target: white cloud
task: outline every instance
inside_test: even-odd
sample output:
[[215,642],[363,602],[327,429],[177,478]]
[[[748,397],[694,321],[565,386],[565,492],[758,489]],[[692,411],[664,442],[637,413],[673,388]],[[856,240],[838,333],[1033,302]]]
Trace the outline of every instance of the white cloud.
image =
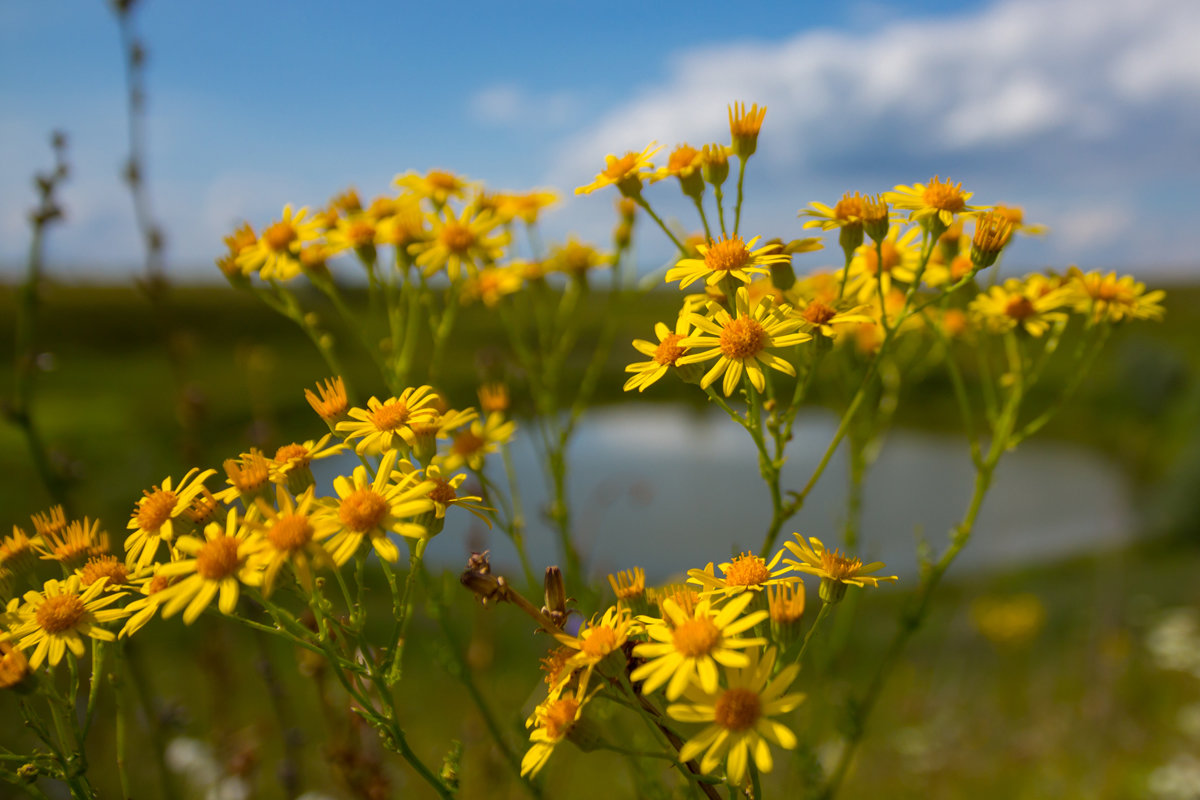
[[484,124],[498,127],[526,129],[561,127],[569,122],[580,110],[580,101],[572,92],[554,92],[541,95],[533,94],[513,83],[500,83],[485,87],[472,95],[468,101],[468,112],[471,117]]
[[[1077,257],[1144,258],[1144,252],[1100,251],[1101,233],[1154,219],[1165,227],[1171,222],[1148,207],[1097,204],[1096,196],[1139,196],[1167,205],[1154,182],[1181,181],[1180,170],[1200,171],[1193,149],[1200,127],[1200,4],[1193,0],[1002,0],[969,13],[915,21],[892,20],[863,32],[805,31],[785,40],[702,46],[674,54],[664,81],[639,87],[628,101],[564,143],[548,181],[571,187],[588,181],[609,153],[641,148],[652,139],[664,144],[726,140],[725,105],[735,99],[769,106],[759,151],[759,185],[751,212],[771,226],[785,219],[769,205],[790,204],[789,214],[812,199],[832,200],[809,192],[887,189],[893,183],[927,179],[923,171],[940,169],[1006,196],[993,199],[1054,208],[1064,236],[1050,245],[1033,245],[1057,257],[1067,248],[1085,248]],[[561,220],[587,227],[592,205]]]

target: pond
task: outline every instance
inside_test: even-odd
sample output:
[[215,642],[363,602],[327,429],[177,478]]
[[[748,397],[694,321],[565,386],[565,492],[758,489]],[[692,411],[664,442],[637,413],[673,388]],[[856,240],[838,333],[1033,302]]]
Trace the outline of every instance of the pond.
[[[642,565],[649,581],[661,581],[745,550],[758,551],[771,516],[768,490],[758,474],[756,450],[748,434],[719,411],[707,413],[662,404],[593,410],[581,423],[569,453],[569,490],[577,540],[587,569],[595,576]],[[956,562],[955,572],[993,570],[1116,546],[1126,542],[1139,527],[1128,481],[1118,465],[1078,445],[1032,440],[1002,458],[970,542]],[[939,553],[968,504],[975,476],[965,438],[899,430],[889,433],[865,483],[860,556],[887,562],[889,574],[917,575],[916,542],[923,535]],[[430,545],[427,556],[431,565],[458,568],[471,550],[490,549],[496,571],[519,576],[514,548],[500,531],[489,532],[468,513],[451,513],[444,531]],[[841,447],[803,509],[783,528],[780,543],[793,531],[816,536],[831,546],[841,546],[848,467]],[[540,514],[549,497],[531,439],[519,430],[513,451],[528,522],[528,553],[536,571],[560,560],[553,535]],[[837,419],[816,411],[798,417],[783,474],[783,490],[803,487],[835,432]],[[504,480],[499,459],[488,465],[494,480]]]

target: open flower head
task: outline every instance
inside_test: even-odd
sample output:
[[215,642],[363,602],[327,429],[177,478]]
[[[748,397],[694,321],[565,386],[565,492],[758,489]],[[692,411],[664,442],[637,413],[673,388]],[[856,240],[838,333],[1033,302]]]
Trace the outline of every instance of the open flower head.
[[[920,246],[916,239],[920,234],[920,228],[893,225],[879,243],[867,242],[856,250],[848,269],[846,294],[864,304],[877,304],[881,286],[884,296],[892,292],[895,280],[909,285],[915,278],[920,259]],[[840,281],[842,277],[840,270],[837,276]]]
[[115,593],[104,594],[105,580],[99,580],[83,589],[79,576],[73,575],[64,580],[47,580],[41,592],[27,591],[16,611],[19,621],[10,632],[22,650],[35,649],[28,663],[35,670],[47,659],[51,666],[57,665],[68,649],[77,659],[85,655],[85,637],[106,641],[115,641],[115,634],[100,625],[126,616],[126,610],[106,608],[121,597]]
[[819,577],[822,581],[820,591],[822,599],[828,602],[836,602],[828,596],[832,592],[839,600],[847,585],[862,587],[868,586],[877,587],[881,581],[898,581],[898,576],[877,576],[873,574],[884,568],[883,562],[863,563],[859,558],[841,554],[837,549],[829,550],[816,537],[809,537],[807,541],[800,534],[795,533],[796,542],[785,542],[785,549],[796,557],[784,560],[786,565],[799,571]]
[[706,389],[723,375],[722,392],[728,397],[740,383],[743,375],[747,375],[754,388],[761,392],[765,390],[764,366],[794,376],[795,370],[791,363],[770,351],[774,348],[785,347],[811,340],[811,335],[797,331],[801,324],[800,320],[783,314],[767,299],[750,309],[746,287],[739,287],[735,296],[734,315],[718,307],[711,318],[692,313],[688,319],[698,330],[678,343],[690,351],[676,360],[676,366],[717,360],[702,378],[701,387]]
[[329,445],[332,434],[327,434],[318,440],[307,440],[303,442],[295,442],[279,447],[270,461],[269,469],[271,482],[286,485],[292,493],[298,495],[313,484],[314,480],[311,467],[313,461],[336,455],[346,450],[346,445],[339,443]]
[[641,152],[627,152],[623,156],[607,155],[605,161],[605,167],[590,184],[575,188],[575,194],[587,194],[610,185],[615,185],[624,196],[634,197],[640,195],[643,179],[652,176],[655,167],[650,160],[661,148],[652,142]]
[[745,592],[722,605],[719,609],[714,608],[712,598],[703,598],[686,612],[669,597],[662,601],[663,620],[643,618],[646,634],[654,641],[635,646],[634,655],[647,660],[630,674],[632,681],[643,681],[641,692],[649,694],[666,684],[666,695],[669,700],[677,700],[689,686],[698,685],[706,694],[717,692],[719,681],[718,664],[728,667],[748,667],[751,660],[742,650],[765,645],[766,639],[739,636],[767,618],[768,611],[745,612],[754,597],[753,593]]
[[753,249],[760,237],[755,237],[747,243],[737,234],[730,237],[725,237],[697,246],[701,258],[683,258],[666,273],[665,282],[679,281],[681,289],[704,277],[708,285],[716,285],[727,277],[744,283],[750,283],[753,274],[768,275],[772,264],[790,262],[790,255],[782,252],[775,246],[770,244],[757,249]]
[[747,552],[719,565],[723,577],[716,577],[713,563],[709,563],[704,569],[692,569],[688,571],[688,583],[702,586],[703,596],[735,596],[744,592],[761,592],[769,586],[800,580],[796,577],[786,575],[791,569],[790,565],[779,566],[784,550],[779,550],[769,562],[758,556]]
[[62,564],[68,569],[73,569],[81,565],[90,558],[109,554],[109,534],[100,529],[100,521],[85,517],[81,520],[72,520],[63,527],[45,528],[39,539],[41,543],[38,548],[42,559],[56,561]]
[[282,486],[277,486],[274,506],[261,498],[256,505],[261,515],[248,523],[261,536],[261,546],[253,555],[254,567],[262,569],[262,590],[265,597],[271,595],[282,566],[289,565],[302,589],[311,593],[313,586],[313,572],[320,566],[334,567],[334,562],[321,543],[336,532],[340,525],[330,516],[315,513],[318,509],[312,486],[295,498]]
[[235,260],[244,275],[256,273],[264,280],[290,280],[301,273],[299,254],[305,243],[317,238],[319,234],[317,220],[306,218],[309,209],[302,208],[294,212],[290,204],[283,209],[282,218],[264,228],[254,244],[243,248]]
[[465,178],[443,170],[431,169],[423,175],[412,171],[397,176],[394,180],[396,186],[406,190],[417,197],[430,200],[435,206],[440,208],[451,198],[463,198],[472,184]]
[[890,201],[896,209],[910,211],[909,219],[928,225],[939,231],[952,225],[956,215],[973,214],[981,209],[968,205],[973,193],[963,191],[961,183],[955,184],[948,180],[943,182],[937,175],[926,184],[897,185],[893,192],[885,193],[886,199]]
[[580,682],[581,686],[586,686],[595,667],[612,653],[619,651],[637,625],[629,609],[619,603],[607,610],[601,617],[593,619],[581,627],[577,637],[562,633],[554,635],[559,642],[577,652],[564,662],[564,666],[569,669],[584,669]]
[[1002,333],[1018,328],[1035,337],[1041,337],[1053,324],[1065,322],[1068,314],[1063,310],[1071,300],[1069,290],[1061,287],[1047,292],[1041,292],[1039,282],[1014,278],[1005,281],[1003,285],[990,287],[988,291],[979,295],[971,302],[969,309],[974,318],[992,333]]
[[1120,322],[1129,319],[1161,320],[1165,313],[1161,303],[1166,294],[1161,290],[1146,292],[1144,284],[1127,275],[1118,278],[1115,272],[1104,274],[1098,271],[1084,273],[1076,267],[1071,267],[1068,273],[1069,287],[1073,307],[1076,312],[1090,315],[1094,321]]
[[194,499],[204,488],[204,481],[216,472],[211,469],[202,471],[192,468],[175,486],[169,476],[162,484],[146,491],[134,510],[127,527],[132,533],[125,539],[126,559],[128,564],[143,567],[153,562],[161,542],[171,543],[175,538],[176,519],[185,513]]
[[520,776],[533,778],[544,767],[558,744],[569,736],[580,721],[585,705],[598,692],[600,687],[585,695],[586,685],[581,683],[574,694],[564,696],[556,692],[551,692],[547,699],[538,705],[525,724],[532,729],[530,736],[531,746],[522,759]]
[[260,566],[252,557],[262,548],[262,541],[235,508],[227,511],[225,523],[218,522],[205,526],[203,537],[189,536],[180,537],[174,546],[182,558],[159,566],[157,576],[176,580],[153,596],[154,602],[162,608],[162,617],[167,618],[181,611],[183,621],[190,626],[216,597],[220,611],[227,615],[234,613],[242,584],[257,585],[261,583]]
[[393,563],[399,559],[399,550],[389,535],[394,533],[411,538],[423,538],[428,532],[413,519],[433,509],[433,501],[428,497],[433,485],[431,481],[420,480],[416,471],[400,476],[395,467],[398,452],[390,449],[382,459],[372,480],[365,466],[356,467],[351,476],[337,476],[333,484],[338,499],[321,510],[321,515],[336,520],[339,530],[326,542],[333,560],[339,567],[350,559],[364,542],[369,542],[381,559]]
[[641,362],[635,362],[626,366],[625,372],[633,373],[623,386],[625,392],[636,388],[640,392],[656,382],[670,369],[677,366],[678,360],[687,352],[687,348],[679,344],[691,334],[690,316],[683,312],[677,320],[673,331],[661,322],[655,324],[655,334],[659,340],[657,344],[646,340],[637,339],[632,342],[634,348],[652,360]]
[[704,728],[684,744],[679,753],[680,761],[687,761],[700,756],[700,770],[706,774],[714,772],[724,761],[729,782],[738,787],[745,781],[750,758],[761,773],[771,772],[773,765],[771,743],[786,749],[795,749],[798,739],[790,729],[774,718],[792,712],[804,699],[804,694],[787,692],[799,671],[799,664],[790,664],[775,674],[776,650],[770,649],[760,657],[756,648],[749,651],[749,664],[744,667],[726,667],[726,683],[709,692],[695,685],[686,692],[686,703],[673,704],[667,707],[667,715],[682,722],[705,724]]
[[506,418],[502,412],[497,411],[488,415],[485,420],[474,419],[466,430],[458,430],[447,451],[438,456],[438,462],[442,469],[453,471],[465,466],[477,471],[482,469],[487,455],[496,451],[499,447],[513,439],[516,427],[515,422]]
[[398,447],[411,448],[415,440],[411,426],[418,420],[437,415],[434,406],[437,396],[431,386],[407,387],[398,397],[390,398],[382,402],[375,397],[369,398],[366,409],[354,408],[348,412],[349,419],[337,424],[336,429],[348,442],[358,439],[355,449],[359,454],[376,454]]
[[509,240],[507,233],[493,231],[501,222],[500,218],[487,211],[481,211],[474,203],[464,207],[457,217],[448,206],[442,213],[431,218],[432,225],[428,238],[409,245],[408,251],[427,278],[444,269],[450,280],[457,280],[464,274],[474,276],[479,269],[490,266],[500,259]]

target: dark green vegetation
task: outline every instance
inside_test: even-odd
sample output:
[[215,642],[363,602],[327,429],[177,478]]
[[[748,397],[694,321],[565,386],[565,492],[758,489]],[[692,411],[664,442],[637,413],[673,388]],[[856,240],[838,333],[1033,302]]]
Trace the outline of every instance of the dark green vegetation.
[[[1191,745],[1177,726],[1180,706],[1200,701],[1200,679],[1154,666],[1143,643],[1156,609],[1200,603],[1197,586],[1200,465],[1199,290],[1172,290],[1164,324],[1134,323],[1119,329],[1077,398],[1041,436],[1068,438],[1095,446],[1127,466],[1144,499],[1149,524],[1181,534],[1169,543],[948,585],[881,702],[845,797],[1126,797],[1143,795],[1148,773]],[[133,288],[47,286],[42,296],[37,338],[48,370],[38,375],[33,414],[58,466],[71,474],[74,513],[101,517],[117,542],[140,491],[195,466],[214,466],[254,445],[267,448],[325,431],[302,397],[328,370],[301,331],[248,296],[222,288],[175,289],[161,315]],[[345,708],[322,706],[321,680],[298,670],[295,652],[209,614],[189,630],[176,620],[154,622],[133,644],[139,679],[168,732],[213,740],[225,759],[243,759],[257,784],[253,796],[274,797],[286,728],[300,729],[294,757],[303,788],[336,790],[327,759],[372,758],[373,732],[354,730]],[[401,696],[411,740],[427,763],[438,764],[453,737],[464,743],[463,796],[496,797],[512,784],[460,682],[451,674],[437,623],[418,613]],[[520,723],[540,685],[535,663],[548,644],[511,608],[480,610],[451,578],[445,588],[456,635],[467,647],[473,673],[517,749],[523,749]],[[841,652],[819,651],[800,681],[809,696],[798,717],[818,743],[834,738],[847,688],[860,685],[894,626],[904,586],[871,592],[857,608],[855,633]],[[1036,593],[1047,608],[1046,626],[1022,646],[994,647],[970,626],[966,608],[976,594]],[[635,779],[620,757],[598,752],[583,756],[567,745],[547,769],[547,796],[611,797],[610,780],[632,797]],[[471,308],[460,320],[442,387],[455,405],[472,404],[478,377],[504,359],[502,349],[476,353],[474,343],[499,339],[484,310]],[[0,427],[0,524],[22,523],[51,503],[32,470],[23,439],[14,427]],[[597,401],[621,401],[622,367],[638,357],[627,342],[651,336],[653,323],[675,315],[676,293],[655,293],[631,306]],[[905,387],[896,424],[942,430],[958,416],[944,375],[935,371]],[[133,796],[159,795],[149,729],[138,720],[130,742],[137,769]],[[368,359],[329,318],[360,401],[381,390]],[[115,796],[109,709],[103,708],[90,755],[102,794]],[[700,393],[667,377],[638,400],[701,403]],[[0,351],[11,352],[16,292],[0,292]],[[381,755],[395,790],[420,796],[421,788],[390,755]],[[0,720],[17,719],[9,698],[0,698]],[[11,393],[11,373],[0,371],[0,398]],[[378,619],[386,612],[386,591],[377,580]],[[271,703],[270,685],[281,687],[282,705]],[[328,679],[327,695],[337,704],[340,694]],[[5,731],[5,745],[21,732]],[[517,394],[517,414],[528,402]]]

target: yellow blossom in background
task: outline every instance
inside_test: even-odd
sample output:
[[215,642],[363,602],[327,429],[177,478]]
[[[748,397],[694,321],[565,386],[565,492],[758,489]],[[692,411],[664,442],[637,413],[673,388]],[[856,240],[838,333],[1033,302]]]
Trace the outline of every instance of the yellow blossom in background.
[[765,118],[767,106],[760,108],[754,103],[748,112],[743,102],[736,102],[728,106],[728,116],[732,142],[732,151],[743,161],[753,155],[756,150],[758,136]]
[[509,390],[503,382],[490,382],[481,385],[477,391],[481,411],[485,414],[490,414],[494,412],[504,412],[508,410],[510,403]]
[[977,629],[990,641],[999,646],[1020,646],[1032,640],[1043,627],[1046,615],[1045,606],[1036,595],[1026,593],[1009,596],[977,598],[970,606],[970,618]]
[[701,170],[704,163],[703,152],[685,143],[676,146],[669,156],[667,165],[658,168],[651,178],[651,182],[656,182],[673,176],[679,180],[680,186],[684,194],[698,199],[704,192],[704,182]]
[[261,582],[260,565],[251,559],[263,546],[262,540],[256,536],[235,509],[229,509],[224,526],[218,522],[205,527],[203,537],[185,536],[175,541],[175,548],[182,558],[159,566],[157,573],[161,577],[178,580],[153,595],[154,603],[162,608],[162,616],[167,619],[182,610],[183,623],[191,625],[216,597],[220,611],[227,615],[234,613],[242,584],[257,585]]
[[23,683],[30,673],[30,666],[28,660],[22,651],[8,641],[8,635],[0,630],[0,690],[15,688]]
[[1072,304],[1075,311],[1090,315],[1094,321],[1120,322],[1127,319],[1161,320],[1165,312],[1161,305],[1166,292],[1158,290],[1147,293],[1144,284],[1127,275],[1118,278],[1115,272],[1104,274],[1097,271],[1084,273],[1076,267],[1068,269],[1068,286],[1073,295]]
[[261,452],[254,448],[243,454],[237,459],[226,459],[222,464],[227,476],[228,488],[215,493],[215,497],[225,503],[230,503],[239,498],[247,508],[253,504],[256,498],[265,494],[270,486],[271,474],[271,464]]
[[448,209],[433,217],[429,238],[409,245],[408,252],[427,277],[444,270],[451,280],[457,280],[464,272],[471,277],[482,267],[489,266],[501,258],[504,248],[508,243],[508,235],[503,232],[491,234],[502,220],[488,212],[484,212],[473,205],[467,205],[457,217]]
[[363,253],[383,241],[378,232],[378,226],[374,219],[358,212],[352,216],[339,218],[335,226],[327,231],[325,240],[326,251],[329,256],[349,250]]
[[642,618],[646,634],[654,641],[634,647],[634,656],[647,660],[630,674],[631,681],[643,681],[642,694],[649,694],[666,684],[666,695],[669,700],[677,700],[688,686],[697,685],[707,694],[717,692],[719,677],[718,664],[728,667],[748,667],[751,659],[742,650],[766,645],[766,639],[740,636],[768,617],[767,611],[744,612],[754,599],[754,593],[746,592],[726,602],[720,609],[714,609],[711,598],[702,599],[692,608],[684,611],[670,597],[662,601],[663,619]]
[[84,637],[108,641],[116,640],[115,634],[99,625],[125,617],[126,610],[106,608],[120,598],[119,594],[103,594],[105,581],[99,580],[81,591],[81,580],[76,574],[64,580],[46,580],[42,592],[28,591],[23,598],[25,602],[17,608],[18,623],[10,632],[22,650],[35,649],[28,663],[35,670],[46,660],[52,666],[57,666],[67,649],[78,659],[85,655]]
[[42,559],[57,561],[69,569],[74,569],[91,557],[104,555],[109,552],[109,534],[100,530],[100,521],[86,518],[82,520],[73,520],[60,529],[56,526],[44,528],[40,538],[41,543],[38,548]]
[[838,333],[836,327],[873,322],[873,317],[868,313],[869,307],[865,305],[860,305],[840,311],[833,306],[817,300],[798,303],[792,311],[812,332],[817,332],[828,338],[834,338]]
[[1068,291],[1063,289],[1042,293],[1034,290],[1036,285],[1016,278],[1005,281],[1002,286],[994,286],[974,299],[969,306],[970,312],[994,333],[1003,333],[1019,327],[1032,336],[1041,337],[1052,324],[1064,322],[1068,316],[1062,309],[1070,300]]
[[813,217],[803,224],[803,228],[818,227],[826,231],[847,227],[857,227],[861,229],[865,214],[864,199],[858,192],[852,193],[846,192],[833,208],[820,202],[810,202],[809,208],[800,210],[799,216]]
[[530,735],[531,746],[522,759],[520,776],[533,778],[544,766],[559,743],[568,736],[579,721],[585,704],[598,692],[600,687],[585,695],[586,685],[581,683],[573,696],[562,697],[554,693],[536,707],[525,726],[534,728]]
[[803,700],[805,695],[787,691],[799,672],[799,664],[790,664],[775,674],[776,650],[770,649],[760,657],[757,648],[750,651],[750,662],[745,668],[726,668],[727,685],[709,693],[693,686],[686,694],[687,703],[668,705],[667,715],[682,722],[706,724],[705,728],[686,742],[679,752],[680,761],[687,761],[700,756],[700,770],[711,774],[724,760],[729,783],[739,787],[745,779],[751,757],[760,773],[771,772],[773,765],[770,743],[786,749],[794,749],[799,741],[794,733],[782,723],[772,718],[792,712]]
[[893,192],[885,193],[885,197],[897,210],[910,210],[909,219],[944,229],[952,225],[956,214],[972,214],[980,209],[967,204],[973,193],[962,191],[961,183],[955,184],[948,180],[943,182],[937,175],[928,184],[916,183],[912,185],[897,185]]
[[660,322],[655,324],[655,333],[659,340],[657,344],[645,340],[637,339],[632,342],[633,347],[643,354],[650,357],[650,361],[631,363],[624,368],[626,372],[635,373],[624,383],[623,390],[628,391],[635,388],[641,392],[661,378],[671,367],[676,367],[679,359],[688,349],[679,343],[691,333],[690,317],[686,314],[681,314],[677,321],[673,332],[665,324]]
[[333,429],[337,423],[345,419],[349,410],[349,404],[343,379],[338,376],[317,384],[317,394],[306,388],[305,393],[306,399],[315,412]]
[[789,567],[821,578],[820,595],[825,602],[836,602],[844,594],[846,585],[877,587],[881,581],[898,581],[898,576],[877,576],[873,574],[886,566],[881,562],[863,563],[859,558],[841,554],[837,549],[828,550],[817,537],[809,537],[807,541],[799,533],[794,533],[796,541],[785,542],[784,547],[796,558],[784,560]]
[[735,596],[744,592],[760,592],[770,586],[800,580],[793,576],[786,576],[791,569],[790,565],[779,566],[784,550],[779,550],[769,562],[758,556],[747,552],[719,565],[723,577],[717,578],[712,561],[703,569],[692,569],[688,571],[688,583],[702,586],[703,596],[718,594],[725,596]]
[[878,303],[881,283],[883,294],[888,294],[892,289],[894,280],[910,284],[915,278],[915,271],[920,261],[920,248],[916,241],[921,232],[919,228],[894,225],[888,231],[884,239],[877,245],[873,242],[865,244],[858,248],[849,266],[846,293],[856,298],[860,304]]
[[611,257],[598,251],[589,244],[579,241],[571,235],[565,244],[553,248],[544,266],[546,270],[579,277],[584,276],[589,270],[611,264]]
[[465,465],[471,469],[477,471],[482,469],[487,454],[495,452],[500,445],[509,442],[515,433],[516,425],[514,421],[505,419],[501,412],[493,412],[484,420],[474,420],[468,429],[457,433],[448,451],[439,456],[439,463],[443,469],[450,471],[456,470]]
[[298,495],[314,483],[310,465],[313,461],[333,456],[345,451],[347,447],[344,443],[328,444],[333,434],[327,434],[319,440],[307,440],[302,443],[292,443],[279,447],[269,463],[270,480],[275,483],[287,485],[291,492]]
[[385,454],[379,465],[374,480],[370,477],[365,466],[356,467],[351,476],[338,476],[332,483],[339,500],[324,507],[320,514],[337,521],[339,530],[327,543],[334,561],[339,566],[352,558],[364,541],[368,541],[382,560],[394,563],[399,559],[399,550],[388,534],[395,533],[411,538],[423,538],[427,533],[424,527],[412,521],[417,516],[433,509],[433,501],[427,496],[433,487],[432,482],[419,480],[415,472],[394,481],[397,452],[392,450]]
[[465,179],[450,172],[431,168],[424,176],[412,171],[397,176],[394,181],[395,185],[411,192],[418,197],[431,200],[437,207],[441,207],[451,198],[463,198],[471,184]]
[[608,574],[608,581],[613,590],[618,602],[623,602],[627,604],[638,601],[645,596],[646,589],[645,584],[645,570],[640,567],[636,567],[631,570],[621,570],[616,575]]
[[294,212],[290,204],[284,207],[282,219],[264,228],[254,244],[241,250],[236,260],[244,275],[256,273],[264,280],[289,280],[301,272],[299,254],[304,244],[318,237],[317,222],[312,219],[305,219],[309,209],[302,208]]
[[405,389],[400,396],[381,402],[375,397],[368,399],[367,409],[353,408],[348,413],[349,419],[337,424],[336,431],[349,442],[356,439],[360,440],[354,447],[359,454],[375,454],[399,446],[398,439],[407,447],[412,447],[414,440],[411,425],[420,419],[437,415],[433,405],[437,398],[431,387],[424,385],[419,387]]
[[205,480],[215,474],[215,470],[209,469],[203,471],[193,468],[174,487],[169,476],[162,484],[146,491],[134,511],[127,527],[132,532],[125,540],[126,560],[129,565],[141,568],[153,562],[161,542],[172,543],[176,535],[175,520],[186,512],[195,497],[203,491]]
[[407,258],[409,247],[415,243],[425,241],[428,234],[426,227],[426,217],[421,211],[419,201],[410,195],[395,200],[391,214],[378,220],[376,231],[377,240],[382,244],[392,245],[396,247],[401,258]]
[[36,535],[32,538],[20,527],[13,525],[11,534],[0,541],[0,563],[18,572],[26,571],[33,566],[36,561],[36,549],[41,546],[41,537]]
[[606,156],[604,170],[598,174],[592,183],[575,189],[575,194],[587,194],[610,185],[616,185],[621,194],[630,197],[640,195],[643,179],[652,176],[655,167],[650,160],[661,148],[652,142],[640,153],[630,151],[620,157],[611,154]]
[[714,285],[726,278],[735,279],[743,283],[749,283],[753,274],[768,275],[772,264],[790,262],[790,256],[781,252],[773,245],[769,244],[761,248],[753,249],[760,237],[755,237],[746,244],[738,234],[697,245],[701,258],[683,258],[666,273],[665,281],[669,283],[678,280],[682,289],[703,277],[708,285]]
[[538,189],[523,193],[504,193],[500,195],[498,202],[498,213],[505,219],[519,219],[530,225],[536,222],[541,211],[557,203],[559,199],[558,193],[551,189]]
[[30,516],[36,535],[40,539],[48,536],[53,537],[64,532],[69,522],[62,504],[58,504],[43,512],[37,512]]
[[506,264],[501,267],[486,267],[479,270],[476,274],[465,281],[460,299],[464,305],[480,300],[489,308],[493,308],[499,304],[503,298],[519,291],[523,282],[521,274]]
[[719,307],[711,318],[692,313],[688,319],[698,330],[678,343],[692,351],[676,359],[677,366],[717,359],[716,363],[702,378],[701,387],[706,389],[723,374],[722,392],[728,397],[740,383],[744,372],[759,393],[765,390],[764,365],[794,377],[795,369],[789,362],[771,352],[770,348],[785,347],[811,340],[810,334],[795,332],[801,323],[778,312],[772,303],[765,301],[750,309],[746,287],[739,287],[735,299],[735,316]]
[[1042,236],[1049,230],[1046,226],[1038,224],[1029,224],[1025,222],[1023,208],[1016,206],[1011,206],[997,203],[993,207],[993,211],[1003,215],[1013,227],[1014,231],[1033,236]]
[[262,590],[265,597],[272,593],[279,571],[285,564],[290,565],[301,587],[307,592],[312,592],[314,568],[321,566],[335,567],[332,559],[321,543],[338,530],[339,524],[329,515],[318,515],[315,495],[312,486],[294,499],[283,486],[277,486],[274,507],[263,499],[258,499],[257,506],[261,517],[247,521],[249,527],[261,534],[261,547],[252,554],[254,569],[262,569]]

